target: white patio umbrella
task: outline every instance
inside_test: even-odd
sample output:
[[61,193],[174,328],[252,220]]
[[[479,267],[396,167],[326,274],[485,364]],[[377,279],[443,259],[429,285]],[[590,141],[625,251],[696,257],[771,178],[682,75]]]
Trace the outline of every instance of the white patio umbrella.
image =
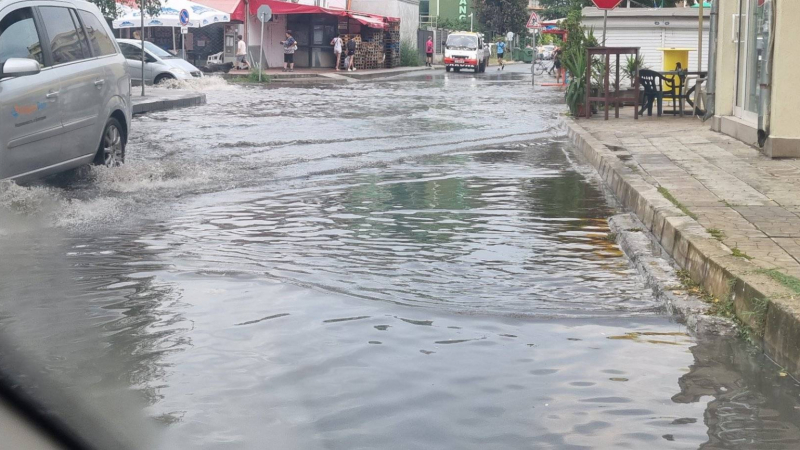
[[[162,26],[167,27],[181,27],[179,15],[181,10],[186,9],[189,13],[189,28],[198,28],[217,23],[225,23],[230,21],[230,14],[187,0],[165,0],[162,5],[160,12],[157,16],[144,16],[144,27]],[[119,17],[113,21],[113,27],[117,29],[128,28],[137,28],[141,26],[141,19],[138,7],[127,3],[118,2]]]

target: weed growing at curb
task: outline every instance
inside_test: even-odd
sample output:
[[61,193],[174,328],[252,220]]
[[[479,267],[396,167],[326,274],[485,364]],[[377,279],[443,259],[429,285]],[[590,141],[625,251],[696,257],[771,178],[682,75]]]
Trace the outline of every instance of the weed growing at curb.
[[777,270],[773,269],[768,270],[764,269],[756,271],[758,273],[765,274],[785,287],[797,294],[800,294],[800,279],[790,275],[785,274]]
[[642,232],[642,228],[638,228],[638,227],[636,228],[630,228],[625,231],[629,232]]
[[735,247],[731,249],[732,253],[732,256],[740,258],[743,258],[749,261],[753,259],[753,257],[743,252],[739,249]]
[[691,278],[690,273],[686,270],[678,270],[676,274],[684,288],[690,293],[699,297],[705,302],[713,305],[719,302],[719,300],[715,298]]
[[692,212],[684,205],[680,202],[665,188],[660,186],[657,190],[660,193],[676,207],[682,212],[686,215],[695,220],[697,220],[698,216]]
[[618,234],[614,232],[610,232],[602,239],[604,239],[610,242],[614,243],[618,240],[617,239]]
[[722,241],[725,237],[725,236],[724,232],[718,229],[714,228],[711,228],[707,229],[708,233],[715,239]]

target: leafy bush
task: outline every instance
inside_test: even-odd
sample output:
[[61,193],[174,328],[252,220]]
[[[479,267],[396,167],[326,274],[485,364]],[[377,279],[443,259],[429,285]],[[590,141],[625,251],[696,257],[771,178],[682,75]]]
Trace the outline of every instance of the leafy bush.
[[400,49],[400,66],[421,66],[423,62],[418,50],[414,44],[408,41],[402,41]]
[[[251,68],[250,72],[247,77],[247,82],[255,83],[259,83],[259,74],[260,70],[256,68]],[[261,83],[267,83],[271,82],[271,76],[262,71],[261,70]]]

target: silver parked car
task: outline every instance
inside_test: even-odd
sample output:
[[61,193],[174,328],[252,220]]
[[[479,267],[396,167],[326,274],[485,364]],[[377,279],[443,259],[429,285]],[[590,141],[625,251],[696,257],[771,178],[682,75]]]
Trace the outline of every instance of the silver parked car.
[[[176,79],[182,80],[203,77],[202,72],[190,63],[181,58],[174,55],[150,42],[145,41],[145,79],[148,84],[157,84],[165,80]],[[127,58],[128,71],[133,81],[141,82],[142,77],[142,49],[140,40],[116,39],[123,54]]]
[[110,29],[97,7],[87,2],[75,0],[0,0],[0,179],[22,180],[39,177],[91,163],[115,166],[124,162],[125,147],[131,120],[131,85],[124,58],[117,47]]

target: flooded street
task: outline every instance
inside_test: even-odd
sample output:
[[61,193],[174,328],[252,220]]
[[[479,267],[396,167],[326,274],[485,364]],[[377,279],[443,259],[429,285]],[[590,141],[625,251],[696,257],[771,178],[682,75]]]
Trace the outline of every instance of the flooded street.
[[740,339],[690,336],[662,307],[608,234],[607,218],[620,211],[591,168],[575,154],[558,125],[563,93],[530,86],[529,65],[478,75],[435,72],[343,85],[265,88],[228,85],[207,77],[199,88],[208,94],[208,106],[136,117],[125,166],[116,170],[90,168],[30,186],[0,188],[1,330],[73,395],[90,399],[102,413],[114,407],[147,416],[154,431],[131,433],[139,448],[416,449],[644,449],[800,449],[800,385]]

